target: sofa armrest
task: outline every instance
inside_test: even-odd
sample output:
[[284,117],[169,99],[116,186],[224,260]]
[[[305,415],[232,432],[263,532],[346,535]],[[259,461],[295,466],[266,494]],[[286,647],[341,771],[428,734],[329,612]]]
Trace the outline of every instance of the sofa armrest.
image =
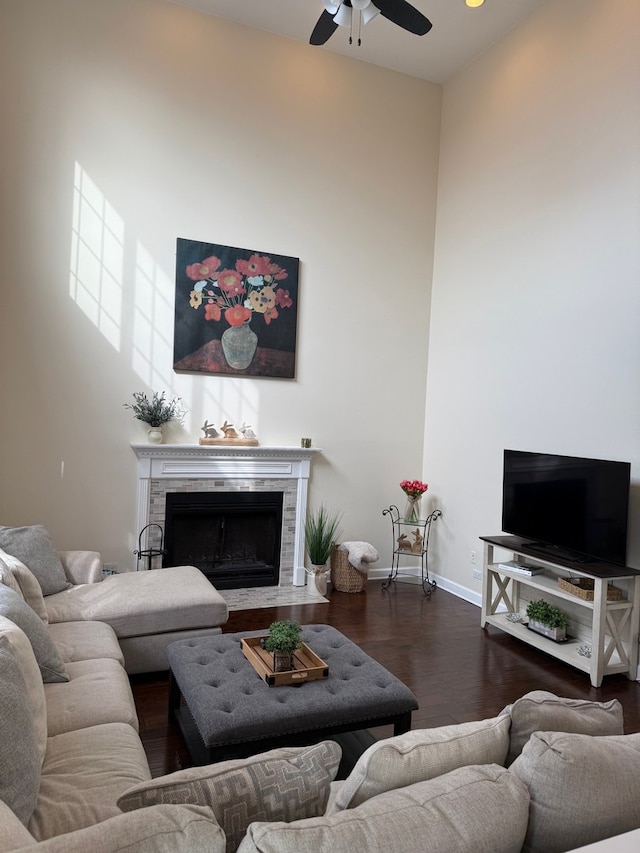
[[103,578],[102,571],[102,560],[99,552],[74,550],[72,551],[60,551],[59,555],[68,580],[74,584],[83,584],[100,582]]

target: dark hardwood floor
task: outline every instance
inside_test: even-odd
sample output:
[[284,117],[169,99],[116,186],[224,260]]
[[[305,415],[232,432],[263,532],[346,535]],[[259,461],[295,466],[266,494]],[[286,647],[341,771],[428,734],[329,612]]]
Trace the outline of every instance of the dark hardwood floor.
[[[618,675],[605,677],[601,688],[592,688],[588,676],[493,628],[480,629],[480,609],[438,588],[429,600],[418,586],[399,582],[387,592],[381,592],[380,582],[370,582],[365,593],[354,594],[331,592],[329,604],[308,604],[231,613],[225,633],[264,628],[277,619],[293,619],[303,624],[322,623],[333,625],[408,685],[417,697],[420,707],[413,715],[413,728],[431,727],[495,716],[502,708],[530,690],[544,689],[561,696],[606,701],[615,697],[623,704],[626,733],[640,731],[640,684]],[[140,722],[140,732],[154,777],[190,765],[189,757],[179,732],[167,722],[168,679],[164,673],[132,677],[132,685]],[[382,728],[372,731],[377,738],[389,735],[392,730]]]

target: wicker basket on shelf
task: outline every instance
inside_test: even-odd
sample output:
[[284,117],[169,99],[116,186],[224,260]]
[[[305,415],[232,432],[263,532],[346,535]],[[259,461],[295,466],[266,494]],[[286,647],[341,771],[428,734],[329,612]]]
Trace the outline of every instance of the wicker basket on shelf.
[[340,592],[357,593],[364,591],[367,581],[367,576],[352,566],[348,559],[348,553],[347,549],[339,545],[334,544],[332,548],[331,557],[331,580],[334,588]]
[[[558,584],[561,589],[586,601],[594,601],[594,580],[589,578],[570,578],[558,577]],[[623,599],[623,592],[618,588],[608,583],[607,588],[607,601],[619,601]]]

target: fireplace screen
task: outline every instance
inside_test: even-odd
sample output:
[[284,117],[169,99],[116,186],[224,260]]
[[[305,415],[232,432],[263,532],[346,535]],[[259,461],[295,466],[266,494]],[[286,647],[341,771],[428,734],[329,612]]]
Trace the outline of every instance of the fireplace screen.
[[224,589],[278,585],[279,575],[283,497],[282,492],[181,492],[166,494],[165,543],[166,554],[163,560],[163,566],[193,565],[200,569],[217,588]]

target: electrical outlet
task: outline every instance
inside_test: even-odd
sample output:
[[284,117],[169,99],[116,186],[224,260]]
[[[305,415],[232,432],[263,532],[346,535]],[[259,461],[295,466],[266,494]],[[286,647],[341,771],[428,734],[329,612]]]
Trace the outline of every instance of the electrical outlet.
[[102,573],[104,577],[118,573],[118,567],[117,563],[104,563],[103,566]]
[[477,569],[473,569],[472,574],[473,578],[477,580],[483,579],[482,578],[482,574],[481,570]]
[[470,559],[471,565],[477,565],[477,551],[473,550],[470,553]]

